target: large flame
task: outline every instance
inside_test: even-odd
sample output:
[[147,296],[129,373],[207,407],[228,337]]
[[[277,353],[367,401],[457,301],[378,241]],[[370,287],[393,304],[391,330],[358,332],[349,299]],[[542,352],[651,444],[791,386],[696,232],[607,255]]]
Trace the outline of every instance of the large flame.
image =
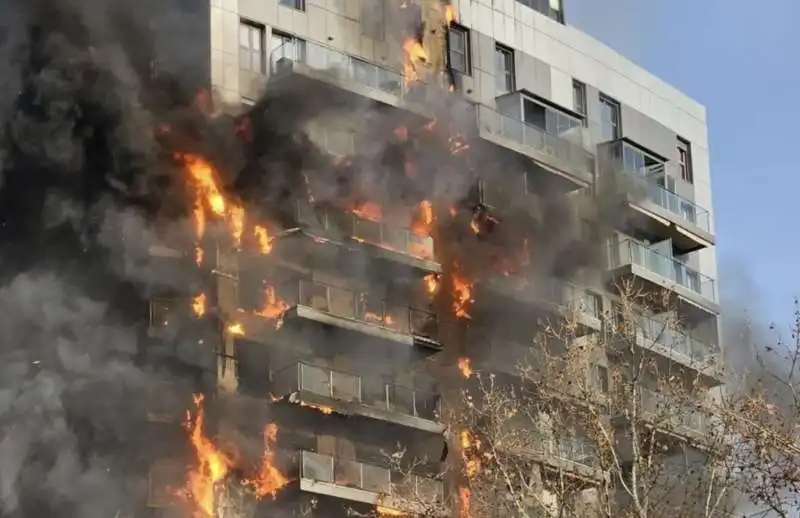
[[427,200],[423,200],[418,207],[415,216],[412,220],[411,229],[418,234],[430,235],[434,219],[434,215],[432,203]]
[[271,285],[266,284],[264,287],[264,301],[262,307],[255,313],[270,319],[279,319],[290,306],[276,295],[275,288]]
[[193,298],[192,303],[192,309],[194,314],[198,317],[202,317],[206,312],[206,305],[207,303],[206,298],[206,294],[201,292]]
[[459,499],[460,507],[459,518],[470,518],[470,508],[471,492],[469,488],[465,487],[459,487]]
[[234,465],[234,459],[216,447],[204,434],[203,426],[204,422],[203,396],[199,393],[194,399],[196,407],[194,417],[189,412],[185,425],[190,435],[190,440],[195,452],[196,462],[187,476],[186,493],[196,507],[195,516],[213,516],[215,508],[214,492],[215,485],[224,479]]
[[462,459],[464,463],[464,471],[468,479],[472,479],[480,472],[481,466],[481,461],[478,455],[480,448],[480,441],[475,438],[469,430],[462,430],[460,434],[460,443]]
[[429,60],[427,52],[421,43],[414,37],[408,37],[403,44],[404,57],[403,66],[403,73],[406,86],[407,87],[416,82],[421,80],[420,73],[421,69]]
[[379,203],[372,201],[365,201],[354,204],[351,211],[360,217],[374,221],[380,221],[382,218],[383,209]]
[[258,499],[268,496],[275,498],[278,491],[289,483],[289,479],[275,466],[275,453],[274,448],[277,437],[278,427],[274,423],[270,423],[265,427],[263,435],[264,439],[264,449],[258,471],[255,477],[245,480],[243,483],[251,488]]
[[469,378],[473,375],[473,370],[471,366],[471,362],[470,358],[466,357],[460,357],[457,362],[458,368],[464,378]]
[[468,308],[474,301],[472,293],[473,283],[461,276],[459,263],[455,263],[452,272],[453,292],[453,308],[455,315],[459,318],[472,319],[468,312]]

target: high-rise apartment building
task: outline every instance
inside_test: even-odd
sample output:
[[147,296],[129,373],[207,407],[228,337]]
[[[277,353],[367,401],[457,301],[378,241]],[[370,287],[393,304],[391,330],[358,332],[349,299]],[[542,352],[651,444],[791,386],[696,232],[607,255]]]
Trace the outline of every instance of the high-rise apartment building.
[[[255,458],[266,443],[269,458],[281,469],[248,486],[277,496],[258,501],[266,513],[315,507],[314,516],[342,516],[348,506],[366,514],[379,506],[402,510],[404,489],[440,502],[457,502],[457,486],[438,476],[456,450],[442,405],[449,398],[445,372],[466,356],[475,368],[514,375],[517,357],[536,330],[537,319],[565,305],[581,309],[578,338],[604,332],[602,312],[615,306],[615,281],[631,280],[643,291],[670,290],[683,330],[657,337],[665,346],[649,353],[691,369],[718,352],[718,299],[706,116],[704,107],[571,25],[561,0],[454,0],[452,6],[435,0],[214,0],[207,19],[210,88],[218,102],[247,107],[272,88],[292,92],[291,103],[307,108],[303,123],[310,139],[341,163],[385,134],[402,141],[405,126],[434,124],[435,105],[445,103],[457,119],[458,141],[501,164],[465,184],[443,182],[453,190],[453,212],[476,210],[484,216],[475,226],[512,218],[522,237],[550,197],[579,200],[608,194],[605,178],[629,178],[637,187],[600,204],[620,215],[594,269],[568,279],[571,269],[560,260],[539,270],[500,271],[465,280],[436,223],[451,207],[433,206],[424,194],[392,206],[392,199],[351,199],[338,204],[330,186],[311,170],[297,172],[310,188],[305,199],[273,209],[242,250],[216,238],[211,225],[196,250],[152,249],[153,255],[176,264],[176,275],[196,267],[199,290],[194,302],[167,295],[152,302],[150,334],[155,341],[174,338],[173,323],[194,313],[210,325],[196,336],[206,354],[176,352],[203,388],[206,433],[245,442],[255,436]],[[180,483],[186,450],[152,460],[149,506],[167,514],[174,499],[167,487]],[[552,456],[568,457],[570,469],[590,482],[598,476],[589,449],[578,436]],[[570,211],[549,234],[580,240],[586,229]],[[223,490],[209,485],[205,508],[225,517]],[[609,390],[605,359],[589,375],[601,390]],[[688,419],[680,424],[685,436],[703,433],[704,421]],[[172,431],[178,416],[152,411],[150,417]],[[386,457],[400,448],[404,475]],[[378,127],[377,119],[399,121],[388,133]],[[704,373],[710,385],[721,383],[716,373]],[[223,462],[217,486],[232,468]],[[394,192],[384,175],[383,188],[369,192]],[[517,253],[497,248],[501,259]],[[341,101],[347,110],[327,110]],[[409,459],[426,459],[410,468]]]

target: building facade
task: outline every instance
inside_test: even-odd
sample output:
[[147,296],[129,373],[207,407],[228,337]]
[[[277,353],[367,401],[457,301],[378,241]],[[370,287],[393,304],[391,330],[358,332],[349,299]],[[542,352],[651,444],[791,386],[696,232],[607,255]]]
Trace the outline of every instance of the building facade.
[[[719,352],[718,319],[719,312],[706,114],[704,107],[572,26],[560,0],[456,0],[449,6],[436,0],[212,0],[209,10],[211,91],[219,104],[251,106],[268,90],[285,88],[310,107],[342,99],[358,109],[305,117],[307,135],[331,156],[350,157],[377,133],[367,112],[374,108],[385,119],[431,123],[436,96],[415,92],[415,82],[441,87],[458,101],[459,131],[477,152],[507,166],[455,186],[454,210],[484,214],[477,227],[513,214],[517,227],[536,226],[539,202],[552,194],[576,200],[607,195],[605,178],[627,178],[636,186],[613,200],[615,218],[595,267],[558,270],[559,260],[534,273],[548,279],[529,287],[514,273],[496,271],[469,280],[471,291],[461,300],[452,252],[445,250],[446,229],[434,230],[429,213],[446,214],[450,207],[432,207],[424,196],[394,210],[386,199],[337,204],[313,188],[306,199],[271,210],[262,250],[246,252],[206,239],[197,245],[204,258],[197,277],[203,288],[203,317],[216,323],[200,339],[216,345],[200,360],[189,354],[207,395],[210,430],[225,438],[260,437],[268,423],[276,426],[270,452],[282,467],[277,497],[258,502],[256,513],[314,508],[320,516],[344,516],[350,506],[366,513],[378,507],[424,512],[406,492],[444,503],[455,502],[456,484],[437,476],[455,455],[442,400],[454,400],[446,380],[458,357],[469,356],[479,368],[513,375],[516,353],[535,331],[536,318],[566,304],[581,310],[578,338],[605,332],[603,312],[615,306],[617,280],[631,280],[643,290],[672,292],[670,314],[682,322],[682,330],[656,337],[660,315],[651,314],[643,324],[664,347],[649,352],[691,370]],[[179,463],[160,460],[152,472],[150,504],[164,514],[172,501],[162,490]],[[189,302],[152,302],[150,334],[157,337],[175,306]],[[587,480],[599,477],[576,437],[569,464]],[[581,218],[565,218],[561,234],[581,239]],[[608,359],[601,359],[595,372],[601,390],[608,390]],[[684,437],[702,433],[703,422],[686,420]],[[187,255],[165,248],[152,253],[167,260]],[[422,47],[422,59],[408,43],[409,37]],[[709,385],[719,384],[718,374],[708,372]],[[310,170],[305,182],[318,187]],[[431,295],[446,287],[451,296]]]

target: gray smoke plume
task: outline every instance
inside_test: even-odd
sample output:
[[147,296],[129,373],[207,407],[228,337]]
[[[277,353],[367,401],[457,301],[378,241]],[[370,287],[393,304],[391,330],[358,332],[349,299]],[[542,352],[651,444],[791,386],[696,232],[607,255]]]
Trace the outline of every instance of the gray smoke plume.
[[[433,102],[438,124],[430,128],[427,122],[329,97],[323,92],[293,89],[291,83],[268,90],[243,120],[223,115],[210,119],[196,96],[208,82],[207,27],[201,12],[183,2],[132,2],[125,0],[8,0],[0,11],[0,310],[0,517],[37,516],[103,518],[138,513],[147,494],[146,461],[181,447],[167,438],[150,436],[140,418],[160,381],[171,381],[191,392],[203,374],[156,369],[144,341],[147,300],[165,290],[194,294],[198,280],[191,275],[167,269],[147,253],[154,244],[187,244],[189,204],[175,153],[200,153],[218,166],[226,190],[258,213],[277,220],[297,203],[308,203],[304,172],[309,172],[315,196],[322,200],[375,199],[410,210],[426,198],[457,213],[450,223],[441,220],[443,257],[473,257],[467,266],[474,270],[490,269],[495,257],[484,252],[486,240],[517,246],[522,232],[537,234],[532,261],[540,275],[567,274],[597,261],[595,240],[563,240],[560,224],[569,217],[571,203],[562,195],[547,196],[530,209],[537,214],[534,228],[516,228],[511,217],[477,237],[468,230],[475,206],[466,202],[477,179],[502,182],[522,164],[476,142],[474,113],[459,101]],[[324,113],[362,119],[370,136],[348,162],[333,162],[310,141],[303,124]],[[407,350],[390,359],[371,349],[371,361],[411,368]],[[473,143],[469,153],[453,155],[450,140],[455,135]],[[611,227],[618,214],[601,206],[598,225]],[[368,271],[368,279],[389,281],[392,272]],[[409,139],[396,137],[399,125],[408,126]],[[170,399],[171,394],[159,392],[157,400]],[[353,269],[369,270],[358,262]]]

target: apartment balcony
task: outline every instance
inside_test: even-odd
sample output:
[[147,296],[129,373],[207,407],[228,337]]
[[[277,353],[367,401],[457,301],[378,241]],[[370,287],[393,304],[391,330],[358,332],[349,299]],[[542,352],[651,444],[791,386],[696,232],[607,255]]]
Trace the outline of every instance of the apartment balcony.
[[[678,399],[679,396],[672,396],[650,389],[639,387],[639,403],[635,408],[639,414],[638,419],[647,425],[670,435],[678,436],[695,443],[703,443],[710,432],[710,424],[707,416]],[[619,415],[614,418],[614,423],[618,426],[629,422],[630,415]]]
[[389,222],[372,219],[356,213],[327,206],[315,206],[312,210],[299,204],[297,208],[296,220],[316,242],[328,242],[339,246],[356,247],[379,259],[403,265],[425,273],[440,272],[442,267],[434,258],[434,242],[431,236],[414,230],[396,222]]
[[441,481],[412,474],[406,477],[381,466],[305,451],[300,454],[300,474],[299,483],[301,491],[372,505],[377,505],[400,512],[423,513],[430,517],[432,509],[443,509],[444,499],[444,490]]
[[287,324],[292,321],[309,321],[359,333],[410,346],[416,345],[437,350],[442,347],[438,339],[438,318],[433,312],[408,306],[402,303],[378,299],[365,292],[328,285],[315,281],[302,279],[281,284],[276,287],[276,295],[288,308],[284,314],[284,320]]
[[560,133],[550,133],[538,126],[524,122],[521,116],[506,114],[482,105],[475,105],[477,117],[479,136],[485,140],[501,147],[509,149],[534,161],[543,169],[542,174],[550,173],[547,178],[550,184],[555,184],[560,191],[571,191],[585,187],[594,183],[594,156],[583,147],[581,127],[571,127]]
[[597,481],[602,480],[604,475],[599,466],[597,453],[594,445],[585,438],[571,436],[555,437],[554,435],[531,431],[520,444],[506,445],[500,446],[508,453],[519,456],[530,458],[542,464],[547,470],[554,471],[564,475],[589,481]]
[[[604,170],[617,174],[625,193],[625,203],[630,210],[641,216],[643,230],[649,233],[654,241],[671,238],[675,246],[682,254],[711,246],[716,242],[711,229],[711,215],[708,210],[670,190],[666,186],[674,183],[678,175],[676,163],[655,158],[623,140],[602,144],[600,152]],[[636,218],[628,218],[634,222]]]
[[715,280],[689,267],[682,262],[654,250],[631,239],[624,239],[616,243],[612,243],[609,248],[609,281],[614,283],[628,279],[633,280],[654,291],[666,289],[674,291],[677,295],[706,310],[716,314],[721,311],[717,300]]
[[[489,311],[497,311],[496,298],[500,297],[512,301],[517,305],[514,309],[514,313],[524,313],[534,317],[537,313],[543,318],[576,318],[578,335],[581,335],[602,330],[602,311],[600,298],[575,285],[561,280],[543,277],[536,278],[521,274],[496,275],[476,282],[477,293],[475,299],[476,315],[483,307]],[[493,297],[485,297],[481,292],[493,295]]]
[[720,352],[717,346],[709,344],[680,331],[672,325],[643,316],[640,316],[636,331],[636,345],[667,360],[684,366],[702,375],[709,385],[717,385],[723,383],[722,376]]
[[273,373],[272,378],[273,394],[288,398],[291,403],[329,408],[338,413],[346,415],[357,415],[437,434],[442,433],[445,427],[440,421],[440,396],[376,379],[372,379],[302,362],[298,362]]
[[306,109],[314,109],[316,98],[328,106],[336,102],[358,102],[358,98],[368,98],[385,105],[402,108],[427,118],[431,115],[420,102],[415,102],[417,96],[406,90],[402,73],[385,66],[354,57],[334,48],[311,41],[305,41],[304,45],[298,45],[294,42],[287,42],[270,52],[270,81],[277,87],[297,92],[309,105]]

